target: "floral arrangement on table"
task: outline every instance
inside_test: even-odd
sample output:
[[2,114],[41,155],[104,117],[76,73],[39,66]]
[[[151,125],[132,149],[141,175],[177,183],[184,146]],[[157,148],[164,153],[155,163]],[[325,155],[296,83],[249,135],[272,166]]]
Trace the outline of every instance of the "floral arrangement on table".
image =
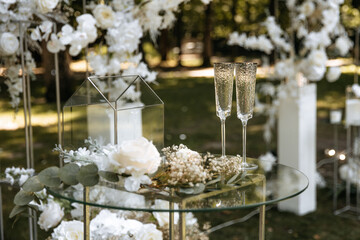
[[252,50],[259,50],[269,54],[273,52],[279,56],[279,60],[275,64],[274,71],[271,77],[273,79],[286,79],[277,85],[272,82],[267,82],[259,87],[259,93],[273,100],[266,103],[256,100],[256,107],[259,112],[263,112],[270,117],[264,127],[264,140],[269,144],[272,137],[271,130],[274,129],[276,116],[279,103],[278,99],[288,96],[297,98],[299,88],[305,85],[310,81],[320,81],[325,75],[329,82],[335,81],[341,76],[341,71],[339,67],[331,67],[327,68],[328,55],[326,50],[331,50],[341,56],[345,56],[353,45],[340,21],[340,12],[339,7],[345,1],[341,0],[322,1],[320,0],[308,0],[304,1],[290,0],[285,2],[288,10],[289,19],[288,24],[285,29],[278,24],[274,16],[268,16],[263,23],[267,33],[256,36],[248,36],[244,33],[233,32],[230,36],[228,42],[229,45],[237,45]]
[[[71,1],[47,0],[33,0],[29,1],[11,0],[2,0],[0,4],[1,11],[0,16],[0,55],[2,59],[2,65],[7,70],[0,74],[7,77],[6,83],[11,99],[11,105],[16,109],[20,102],[20,95],[22,91],[22,80],[19,74],[21,68],[20,49],[20,35],[26,35],[28,49],[24,49],[26,72],[34,76],[31,71],[36,67],[35,62],[29,49],[41,50],[39,42],[43,41],[47,42],[47,49],[52,53],[68,50],[70,56],[77,56],[85,49],[95,43],[107,48],[105,54],[102,50],[96,51],[94,47],[89,52],[85,51],[88,62],[96,75],[141,75],[147,82],[155,82],[156,72],[150,71],[147,66],[142,60],[142,56],[139,52],[139,47],[142,37],[148,33],[154,41],[160,30],[170,28],[176,19],[175,13],[179,10],[179,5],[187,0],[166,1],[158,0],[141,1],[127,0],[116,0],[99,3],[91,2],[86,6],[86,12],[76,17],[75,26],[70,25],[69,18],[75,17],[74,10],[71,5]],[[54,33],[54,26],[57,22],[63,25],[60,31]],[[207,5],[209,0],[202,0]],[[18,29],[21,23],[22,28]]]
[[[163,158],[151,141],[143,137],[132,140],[123,141],[119,144],[108,144],[104,146],[97,141],[90,138],[85,141],[88,146],[74,150],[64,150],[61,146],[57,146],[54,150],[59,152],[65,164],[61,167],[48,167],[35,175],[23,172],[29,177],[25,181],[21,176],[15,179],[22,179],[21,188],[14,198],[15,206],[9,217],[20,217],[29,207],[41,212],[38,223],[42,229],[47,230],[55,227],[51,239],[60,239],[67,236],[77,236],[71,239],[79,239],[82,235],[82,205],[75,203],[70,205],[66,201],[57,199],[48,194],[45,188],[70,187],[82,189],[82,186],[92,186],[89,196],[92,201],[100,204],[121,202],[125,206],[145,206],[145,200],[136,192],[142,189],[147,190],[152,189],[169,194],[173,188],[177,194],[196,194],[204,192],[208,188],[216,188],[225,184],[230,187],[238,183],[246,177],[240,166],[242,160],[239,156],[220,159],[208,153],[203,155],[182,145],[169,147],[162,149]],[[167,233],[169,214],[165,212],[141,213],[120,211],[98,210],[94,209],[94,213],[99,214],[90,222],[92,239],[110,239],[115,238],[126,239],[132,236],[136,239],[162,239]],[[196,218],[190,213],[186,215],[186,221],[189,226],[190,239],[207,239],[206,234],[200,231]],[[157,199],[153,204],[152,209],[169,209],[169,201]],[[117,185],[116,189],[103,188],[97,184],[101,182],[112,182]],[[18,172],[10,169],[6,171],[19,176]],[[141,235],[149,231],[152,238]],[[68,215],[74,220],[70,222],[65,220]],[[179,217],[175,213],[175,223]],[[175,203],[175,208],[179,207]]]

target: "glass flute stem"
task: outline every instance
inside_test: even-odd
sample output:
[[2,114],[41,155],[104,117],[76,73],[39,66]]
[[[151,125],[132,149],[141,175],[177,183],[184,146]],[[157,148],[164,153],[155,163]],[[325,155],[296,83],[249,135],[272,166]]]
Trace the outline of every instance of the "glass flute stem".
[[222,157],[225,157],[226,153],[225,152],[225,119],[221,119],[221,136],[222,152]]
[[243,140],[243,161],[242,165],[246,166],[244,165],[248,164],[246,162],[246,132],[247,124],[247,120],[243,120],[242,122],[243,128],[243,134],[242,132]]

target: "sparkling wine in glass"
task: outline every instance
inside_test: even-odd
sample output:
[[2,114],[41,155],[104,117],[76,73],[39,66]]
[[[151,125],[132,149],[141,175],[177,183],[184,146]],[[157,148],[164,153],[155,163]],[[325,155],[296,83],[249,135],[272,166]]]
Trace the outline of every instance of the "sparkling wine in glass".
[[216,115],[220,118],[221,122],[221,133],[222,153],[222,157],[225,157],[225,121],[227,117],[231,115],[232,97],[233,90],[234,74],[234,63],[214,63],[214,77],[215,91],[216,111]]
[[243,160],[241,165],[243,170],[252,170],[257,168],[257,164],[251,164],[246,162],[246,133],[247,121],[252,118],[253,114],[255,95],[256,73],[257,67],[257,63],[247,62],[242,63],[235,63],[235,76],[237,108],[237,117],[241,120],[243,128],[243,134],[242,132],[243,142]]

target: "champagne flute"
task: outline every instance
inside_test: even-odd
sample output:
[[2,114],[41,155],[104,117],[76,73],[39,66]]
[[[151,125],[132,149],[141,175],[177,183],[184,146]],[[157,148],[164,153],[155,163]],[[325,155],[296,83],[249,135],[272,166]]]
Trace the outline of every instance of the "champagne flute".
[[216,115],[220,118],[221,122],[221,133],[222,153],[221,158],[225,158],[225,121],[227,117],[231,115],[232,97],[233,90],[234,74],[234,63],[214,63],[214,77],[215,91],[216,111]]
[[252,118],[253,114],[255,95],[256,74],[257,64],[250,62],[245,62],[243,63],[235,63],[235,74],[237,111],[237,117],[241,120],[243,128],[242,136],[243,138],[243,160],[241,164],[243,170],[253,170],[259,167],[255,164],[251,164],[246,162],[246,133],[247,121]]

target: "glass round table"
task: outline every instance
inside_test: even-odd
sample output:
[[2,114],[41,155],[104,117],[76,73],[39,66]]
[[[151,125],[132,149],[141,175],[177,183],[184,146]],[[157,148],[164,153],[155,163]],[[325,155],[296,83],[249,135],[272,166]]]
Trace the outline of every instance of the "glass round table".
[[[179,212],[179,239],[185,239],[185,212],[192,212],[219,211],[259,207],[259,239],[264,239],[265,219],[265,205],[272,204],[297,196],[307,188],[308,184],[308,178],[301,172],[293,168],[280,164],[252,159],[247,159],[252,163],[256,163],[259,167],[255,170],[249,171],[244,174],[240,181],[235,184],[229,183],[220,187],[206,187],[205,190],[196,193],[183,190],[166,188],[162,189],[154,187],[145,186],[136,192],[129,192],[119,185],[111,183],[101,183],[92,187],[84,187],[80,185],[57,189],[48,189],[50,193],[56,197],[79,203],[84,204],[84,239],[89,239],[89,232],[90,206],[114,209],[134,211],[159,212],[169,212],[170,221],[169,232],[170,239],[174,239],[174,212]],[[161,204],[161,209],[155,202],[160,200],[167,201],[169,204]]]

